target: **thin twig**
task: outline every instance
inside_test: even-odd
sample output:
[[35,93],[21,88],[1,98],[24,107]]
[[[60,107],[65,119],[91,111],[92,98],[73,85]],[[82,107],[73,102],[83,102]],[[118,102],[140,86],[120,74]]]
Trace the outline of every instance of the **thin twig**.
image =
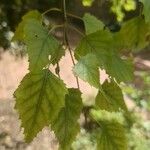
[[57,62],[57,65],[55,71],[59,78],[60,78],[60,69],[59,62]]
[[[42,13],[42,16],[47,15],[45,14],[52,12],[52,11],[56,12],[54,11],[59,12],[63,12],[61,9],[57,8],[51,8]],[[83,19],[82,18],[71,13],[66,13],[67,16],[70,17],[83,21]]]
[[[69,42],[67,32],[68,20],[67,19],[66,4],[66,0],[63,0],[63,13],[64,19],[63,17],[64,21],[64,43],[69,51],[73,65],[75,65],[75,63],[71,48]],[[78,89],[80,89],[79,80],[77,76],[75,76],[77,84]]]
[[84,37],[86,35],[79,30],[73,26],[68,24],[68,27],[72,29],[78,33],[82,36]]
[[[71,51],[70,46],[68,46],[68,48],[72,61],[72,62],[75,67],[75,63],[72,53],[72,49]],[[77,84],[78,89],[80,89],[79,78],[76,76],[75,76]]]
[[57,29],[57,28],[61,28],[64,27],[64,24],[59,24],[61,25],[55,25],[52,27],[51,28],[48,33],[49,34],[53,31]]
[[42,16],[46,15],[48,13],[53,11],[62,12],[62,10],[58,8],[51,8],[47,10],[42,13]]
[[76,18],[77,19],[82,21],[84,20],[80,17],[70,13],[66,13],[68,17]]

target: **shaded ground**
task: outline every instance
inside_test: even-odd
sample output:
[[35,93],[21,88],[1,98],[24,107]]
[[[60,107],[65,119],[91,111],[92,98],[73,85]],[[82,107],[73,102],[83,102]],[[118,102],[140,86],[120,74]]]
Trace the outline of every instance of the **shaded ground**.
[[[27,68],[28,68],[27,58],[20,59],[20,58],[17,59],[13,56],[7,52],[6,52],[2,54],[0,62],[0,150],[53,150],[57,149],[57,142],[53,134],[48,129],[44,129],[44,131],[43,132],[39,134],[38,138],[28,145],[23,142],[23,136],[22,132],[19,127],[20,125],[17,114],[13,108],[14,106],[13,92],[17,87],[24,75],[28,72]],[[63,58],[60,64],[61,68],[63,68],[61,72],[61,76],[65,81],[68,87],[76,87],[76,84],[75,79],[71,71],[72,67],[72,63],[68,53],[67,53],[65,58]],[[85,94],[83,96],[90,104],[92,99],[96,93],[96,89],[92,88],[85,83],[81,81],[80,82],[80,86],[83,93]],[[136,64],[136,69],[143,69],[144,67],[149,70],[150,70],[150,62],[147,58],[143,60],[143,57],[140,57],[138,55],[135,61],[137,65]],[[101,71],[101,83],[107,77],[105,73]],[[132,107],[132,103],[127,101],[128,105]],[[54,67],[50,69],[54,70]]]

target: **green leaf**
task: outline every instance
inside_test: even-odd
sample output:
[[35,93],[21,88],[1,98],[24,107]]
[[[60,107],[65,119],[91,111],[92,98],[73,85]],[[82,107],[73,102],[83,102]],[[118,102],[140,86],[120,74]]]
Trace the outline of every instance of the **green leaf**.
[[97,143],[97,150],[127,150],[127,142],[125,134],[125,131],[123,127],[119,123],[115,122],[110,122],[112,123],[105,121],[107,122],[101,122],[100,124],[102,128],[100,134],[98,134],[99,138],[98,136]]
[[52,129],[53,129],[58,139],[60,145],[60,149],[65,150],[70,150],[70,147],[72,143],[80,129],[79,130],[79,125],[77,121],[79,119],[81,111],[83,106],[81,96],[81,92],[79,90],[75,89],[70,89],[68,90],[69,92],[67,96],[66,94],[65,105],[61,110],[57,118],[52,125]]
[[42,22],[42,15],[36,10],[34,10],[27,13],[27,14],[22,17],[22,22],[20,22],[18,26],[12,39],[14,41],[18,41],[16,40],[23,41],[24,41],[24,27],[26,23],[26,21],[31,20],[29,19],[34,19],[40,21],[38,22]]
[[[56,60],[58,56],[57,56],[60,49],[59,43],[57,41],[53,36],[49,34],[48,30],[43,27],[40,22],[39,22],[35,20],[28,20],[24,28],[25,38],[25,42],[27,46],[27,50],[29,57],[29,69],[32,70],[37,71],[42,69],[51,62],[54,62],[55,58]],[[51,56],[51,60],[49,60],[49,56]]]
[[97,88],[101,87],[100,86],[99,73],[98,62],[96,56],[92,54],[87,54],[87,55],[81,58],[75,66],[73,70],[75,74],[76,75],[82,79],[82,80],[86,81],[91,85]]
[[118,54],[118,46],[114,41],[114,37],[110,32],[106,31],[97,31],[97,32],[90,34],[84,37],[81,41],[77,47],[75,51],[75,57],[77,60],[82,57],[88,54],[89,53],[93,53],[97,58],[99,62],[99,66],[103,69],[105,69],[108,74],[113,77],[119,82],[124,81],[128,81],[132,80],[133,74],[133,70],[131,62],[125,59],[121,59]]
[[150,22],[150,11],[149,13],[150,9],[150,1],[148,0],[140,0],[143,4],[144,5],[143,12],[143,13],[145,17],[146,22]]
[[113,38],[112,39],[112,34],[110,34],[110,32],[103,30],[105,31],[98,31],[94,33],[88,35],[83,38],[77,47],[75,51],[75,57],[77,60],[83,56],[87,55],[89,53],[96,53],[98,50],[101,54],[102,52],[102,57],[104,53],[106,55],[111,48],[109,47],[111,47],[111,43],[109,42],[112,42]]
[[133,65],[131,60],[129,59],[124,59],[120,58],[117,54],[118,53],[114,51],[111,55],[111,52],[110,55],[104,60],[103,60],[102,64],[103,62],[104,69],[105,69],[107,74],[116,79],[116,81],[120,83],[121,82],[123,81],[124,82],[132,81],[133,77]]
[[[95,122],[96,121],[99,127],[99,131],[98,129],[96,133],[97,137],[97,150],[127,150],[127,142],[125,134],[125,130],[123,126],[117,121],[119,121],[118,118],[119,117],[120,118],[121,116],[119,115],[114,113],[113,117],[112,118],[112,114],[108,112],[108,117],[106,118],[105,119],[102,115],[99,119],[97,116],[97,113],[101,113],[101,111],[92,110],[90,114],[92,114],[91,115]],[[118,117],[116,117],[116,115],[118,115]],[[104,112],[103,113],[104,115]],[[105,113],[106,115],[106,112]]]
[[142,49],[146,47],[149,43],[148,38],[150,35],[150,30],[149,25],[145,23],[145,20],[141,17],[138,17],[134,18],[124,23],[120,31],[117,36],[118,36],[116,40],[116,41],[120,39],[122,39],[121,41],[123,46],[121,46],[125,49],[133,50],[137,51]]
[[24,129],[25,138],[27,142],[31,142],[38,132],[42,130],[44,126],[49,126],[49,125],[57,116],[60,110],[64,105],[65,95],[67,94],[67,90],[64,83],[58,78],[54,75],[48,70],[47,69],[41,71],[37,73],[33,73],[31,72],[26,75],[17,89],[14,94],[14,96],[16,99],[16,103],[15,108],[18,110],[19,114],[19,118],[21,119],[22,123],[23,124],[21,124]]
[[[121,88],[113,81],[109,82],[107,80],[103,83],[102,88],[104,92],[104,93],[101,93],[101,91],[99,91],[96,97],[95,102],[96,107],[97,107],[103,110],[112,111],[110,112],[115,111],[119,111],[121,109],[125,111],[126,113],[127,109],[126,104],[125,104]],[[103,94],[105,93],[105,95]]]
[[24,21],[30,19],[35,19],[41,22],[42,22],[42,16],[40,12],[36,10],[31,10],[33,11],[30,11],[22,17],[23,22]]
[[85,26],[86,32],[86,34],[89,34],[95,32],[99,30],[103,30],[104,29],[104,25],[103,22],[102,22],[96,18],[96,17],[91,15],[87,13],[86,13],[83,18]]
[[56,50],[55,48],[55,52],[53,56],[54,60],[53,58],[52,63],[54,65],[59,62],[63,55],[64,57],[65,55],[65,50],[60,44],[59,46]]

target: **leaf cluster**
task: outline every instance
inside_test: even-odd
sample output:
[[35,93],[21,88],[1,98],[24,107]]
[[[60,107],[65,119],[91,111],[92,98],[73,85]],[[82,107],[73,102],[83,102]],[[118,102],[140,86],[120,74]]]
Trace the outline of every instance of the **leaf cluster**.
[[[150,22],[146,6],[143,10],[144,17],[142,15],[123,23],[120,31],[113,33],[106,28],[102,21],[99,20],[95,17],[89,14],[85,14],[83,21],[85,25],[85,34],[82,34],[83,37],[75,49],[74,56],[77,62],[73,68],[73,72],[76,78],[78,77],[98,89],[98,93],[95,99],[95,104],[88,117],[97,123],[97,149],[100,150],[127,150],[127,144],[123,122],[123,116],[129,114],[124,100],[121,88],[119,86],[120,82],[128,82],[133,80],[133,71],[132,58],[127,55],[123,55],[123,52],[130,52],[139,50],[145,47],[149,44],[150,29],[149,24]],[[28,12],[22,19],[22,21],[19,25],[12,40],[18,40],[24,42],[27,47],[28,58],[29,62],[29,72],[23,79],[14,94],[16,101],[15,107],[19,113],[19,117],[22,121],[21,125],[24,129],[25,140],[30,143],[42,129],[47,126],[53,130],[60,144],[60,149],[65,150],[69,150],[73,141],[74,141],[80,129],[80,125],[78,121],[83,110],[83,106],[80,89],[71,88],[67,88],[64,82],[60,77],[57,71],[55,75],[50,69],[50,65],[57,65],[59,68],[59,62],[63,55],[65,55],[65,50],[70,50],[68,42],[64,51],[63,45],[51,33],[59,26],[55,26],[50,29],[44,24],[44,18],[37,10]],[[104,69],[108,75],[108,79],[101,85],[99,69]],[[63,27],[65,31],[64,33],[65,39],[67,35],[66,30],[66,23]],[[143,1],[144,5],[147,2]]]

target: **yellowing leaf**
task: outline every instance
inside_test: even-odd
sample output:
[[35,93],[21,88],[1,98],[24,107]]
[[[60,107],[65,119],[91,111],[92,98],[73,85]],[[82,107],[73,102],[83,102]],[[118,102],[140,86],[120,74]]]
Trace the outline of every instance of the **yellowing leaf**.
[[89,6],[87,7],[91,6],[94,1],[95,0],[82,0],[83,7],[84,6]]
[[91,14],[86,13],[83,18],[85,26],[86,32],[86,34],[89,34],[95,32],[99,30],[103,30],[104,28],[104,24],[94,16],[90,15]]
[[109,82],[107,80],[103,83],[102,88],[105,93],[105,95],[99,91],[96,97],[95,102],[96,107],[97,107],[103,110],[112,111],[110,112],[114,111],[118,111],[122,109],[122,110],[127,111],[127,108],[125,103],[124,100],[122,92],[119,86],[113,81]]
[[65,105],[61,110],[58,115],[58,116],[55,121],[54,121],[52,125],[52,129],[53,129],[58,139],[60,145],[60,149],[63,150],[70,150],[70,147],[72,143],[80,129],[79,130],[79,125],[77,121],[79,119],[81,111],[83,106],[81,97],[81,93],[79,90],[75,89],[68,89],[69,93],[66,96],[65,101]]
[[67,90],[64,83],[54,75],[48,70],[42,70],[41,72],[35,73],[30,72],[25,76],[20,85],[17,89],[14,94],[14,96],[16,99],[16,103],[15,107],[19,113],[19,117],[21,120],[22,124],[21,124],[24,129],[25,138],[27,142],[31,142],[38,132],[42,130],[45,126],[49,126],[49,125],[57,116],[60,110],[64,105],[65,95],[67,94]]
[[112,5],[111,9],[116,15],[118,21],[121,22],[122,22],[125,16],[125,11],[123,10],[129,11],[137,9],[136,8],[136,1],[134,0],[112,0]]
[[99,73],[98,62],[96,56],[92,54],[87,54],[87,55],[81,58],[75,66],[73,70],[76,76],[77,75],[79,77],[83,80],[87,82],[91,85],[97,88],[101,87],[100,86]]
[[[57,56],[59,49],[59,44],[55,38],[51,35],[49,34],[48,30],[43,27],[38,21],[34,20],[29,20],[26,24],[24,28],[25,40],[25,42],[27,46],[27,50],[29,57],[29,63],[30,61],[29,68],[30,70],[34,70],[35,71],[40,70],[51,62],[52,62],[59,56]],[[51,60],[49,60],[49,57],[51,57]]]
[[12,40],[14,41],[19,40],[20,41],[24,41],[24,27],[26,23],[26,21],[31,20],[29,19],[34,19],[40,21],[38,22],[42,22],[42,15],[36,10],[34,10],[27,13],[27,14],[22,17],[22,22],[20,22],[16,30]]
[[128,11],[135,10],[136,8],[136,2],[133,0],[129,0],[125,1],[124,5],[123,5],[125,10]]

